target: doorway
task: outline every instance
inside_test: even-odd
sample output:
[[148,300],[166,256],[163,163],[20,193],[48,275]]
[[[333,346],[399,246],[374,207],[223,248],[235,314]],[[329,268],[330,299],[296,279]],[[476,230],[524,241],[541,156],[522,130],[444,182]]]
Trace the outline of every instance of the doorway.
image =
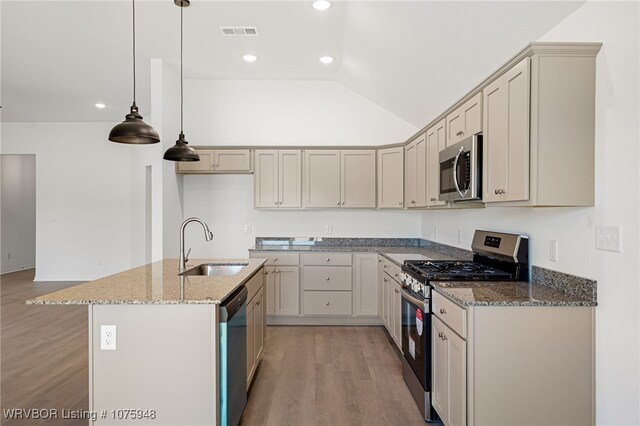
[[34,154],[2,154],[0,166],[0,254],[0,270],[1,274],[35,268],[36,256],[36,159]]

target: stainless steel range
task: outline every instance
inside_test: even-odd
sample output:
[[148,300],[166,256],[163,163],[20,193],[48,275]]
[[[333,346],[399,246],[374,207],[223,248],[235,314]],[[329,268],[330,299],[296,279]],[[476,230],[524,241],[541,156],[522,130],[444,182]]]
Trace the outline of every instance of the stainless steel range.
[[472,244],[473,261],[406,260],[402,268],[401,281],[403,285],[402,292],[402,325],[403,377],[426,421],[437,421],[438,417],[431,404],[431,288],[430,281],[456,281],[473,280],[486,281],[509,280],[527,281],[529,276],[528,253],[528,237],[520,235],[476,230]]

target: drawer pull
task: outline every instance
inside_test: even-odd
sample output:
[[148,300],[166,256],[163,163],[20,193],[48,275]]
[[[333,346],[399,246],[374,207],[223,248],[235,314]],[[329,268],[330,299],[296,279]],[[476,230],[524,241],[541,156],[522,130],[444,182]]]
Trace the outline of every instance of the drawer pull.
[[440,310],[440,314],[445,314],[447,313],[446,309],[442,308]]
[[326,281],[330,281],[330,277],[328,277],[327,276]]
[[394,277],[399,277],[399,274],[397,273],[393,274],[396,276]]
[[461,131],[458,131],[456,134],[456,136],[460,136],[465,132]]
[[278,261],[278,260],[277,256],[276,258],[273,258],[273,261]]
[[439,332],[438,335],[439,338],[442,338],[443,337],[443,333],[441,332]]
[[399,291],[400,290],[396,289],[394,290],[397,295],[399,292]]
[[260,305],[261,303],[260,299],[259,301],[256,302],[256,305]]
[[325,304],[328,306],[330,305],[330,302],[328,301],[327,300]]
[[330,258],[327,258],[326,261],[329,262],[330,262]]
[[268,271],[264,271],[264,275],[268,275],[270,273]]
[[403,202],[401,201],[398,203],[401,207],[403,204]]
[[385,283],[389,281],[385,278],[383,278],[383,280]]
[[432,198],[431,197],[430,201],[434,202],[438,200],[436,198]]

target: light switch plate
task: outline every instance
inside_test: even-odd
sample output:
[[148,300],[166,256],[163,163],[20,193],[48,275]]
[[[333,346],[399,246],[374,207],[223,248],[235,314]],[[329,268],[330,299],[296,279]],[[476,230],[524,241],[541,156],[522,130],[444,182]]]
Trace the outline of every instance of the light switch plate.
[[325,233],[328,234],[332,234],[333,229],[332,225],[328,224],[326,225],[325,226]]
[[621,227],[618,225],[608,226],[610,225],[596,225],[596,249],[598,250],[614,252],[621,252]]
[[550,240],[549,253],[549,260],[553,262],[557,262],[558,260],[558,241],[556,240]]
[[244,232],[247,234],[251,234],[251,226],[250,224],[246,224],[244,228]]

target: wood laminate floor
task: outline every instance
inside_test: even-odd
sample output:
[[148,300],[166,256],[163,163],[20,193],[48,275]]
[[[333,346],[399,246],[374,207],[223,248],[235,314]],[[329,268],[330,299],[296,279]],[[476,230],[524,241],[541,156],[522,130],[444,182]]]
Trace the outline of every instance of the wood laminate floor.
[[[34,269],[0,276],[1,303],[0,308],[0,357],[0,397],[2,409],[25,408],[69,410],[88,409],[88,332],[87,306],[34,306],[23,303],[28,299],[76,284],[67,282],[33,283]],[[32,424],[61,425],[86,425],[88,421],[67,419],[49,420],[6,420],[3,410],[0,419],[2,425],[19,425],[24,426]]]
[[242,420],[242,426],[257,425],[418,425],[425,426],[424,421],[402,378],[400,355],[394,348],[383,327],[298,327],[270,326],[267,333],[268,341],[262,362],[254,383]]
[[[295,426],[318,425],[424,425],[417,407],[402,379],[400,358],[383,327],[297,327],[269,326],[267,333],[268,340],[263,359],[256,377],[242,421],[242,426],[259,425]],[[34,270],[1,275],[0,339],[1,359],[0,365],[1,389],[0,397],[2,409],[15,408],[50,408],[73,410],[88,410],[87,306],[26,306],[24,300],[76,284],[72,283],[32,283]],[[2,414],[0,423],[7,426],[44,425],[87,425],[87,420],[6,420]]]

